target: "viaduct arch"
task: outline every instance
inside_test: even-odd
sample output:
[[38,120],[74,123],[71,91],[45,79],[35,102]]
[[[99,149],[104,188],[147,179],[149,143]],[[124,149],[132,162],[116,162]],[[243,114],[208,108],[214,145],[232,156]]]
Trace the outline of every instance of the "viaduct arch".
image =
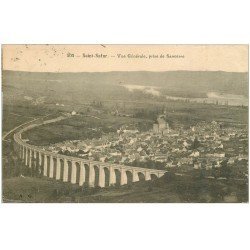
[[86,185],[93,187],[95,186],[104,187],[116,185],[123,185],[143,180],[149,180],[161,177],[168,171],[134,167],[122,165],[105,163],[95,161],[91,161],[80,158],[63,155],[44,150],[43,148],[28,144],[22,138],[22,133],[28,130],[41,125],[50,123],[66,118],[64,117],[60,117],[37,124],[33,124],[21,129],[21,130],[14,135],[14,148],[20,158],[24,163],[24,164],[30,168],[34,168],[44,176],[60,181],[67,182],[81,186]]

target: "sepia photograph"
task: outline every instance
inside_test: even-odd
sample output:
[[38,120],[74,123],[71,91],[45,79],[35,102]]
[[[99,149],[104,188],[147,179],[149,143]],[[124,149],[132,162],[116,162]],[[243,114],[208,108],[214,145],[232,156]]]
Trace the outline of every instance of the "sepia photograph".
[[0,4],[0,54],[1,101],[0,116],[1,121],[0,202],[0,249],[37,250],[57,249],[64,250],[86,249],[101,250],[139,250],[166,249],[173,250],[250,249],[249,176],[249,33],[250,14],[249,1],[242,0],[234,1],[163,0],[145,1],[86,0],[64,1],[2,0]]
[[93,45],[47,44],[34,45],[30,44],[4,44],[2,48],[2,203],[249,203],[248,186],[248,106],[249,102],[248,71],[248,45],[121,45],[97,44]]

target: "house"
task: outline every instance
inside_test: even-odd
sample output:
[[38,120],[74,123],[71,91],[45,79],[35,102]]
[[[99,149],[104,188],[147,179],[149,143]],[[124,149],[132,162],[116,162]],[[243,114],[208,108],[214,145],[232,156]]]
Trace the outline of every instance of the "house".
[[199,157],[200,154],[199,151],[193,151],[191,155],[190,153],[190,156],[197,157]]
[[213,168],[213,165],[211,164],[208,164],[208,166],[207,164],[205,168],[207,169],[205,170],[209,170]]
[[193,168],[196,169],[201,169],[201,163],[197,162],[195,162]]
[[99,160],[102,162],[107,162],[107,157],[105,155],[104,157],[100,157]]

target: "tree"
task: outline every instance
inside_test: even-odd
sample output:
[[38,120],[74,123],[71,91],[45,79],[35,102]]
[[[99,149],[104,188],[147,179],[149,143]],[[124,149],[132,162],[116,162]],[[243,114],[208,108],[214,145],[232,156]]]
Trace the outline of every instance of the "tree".
[[197,149],[200,145],[200,143],[197,137],[195,137],[192,147],[193,149]]
[[220,167],[221,165],[220,172],[221,177],[225,177],[227,178],[231,177],[232,173],[232,172],[231,168],[227,165],[227,160],[225,160],[221,162]]

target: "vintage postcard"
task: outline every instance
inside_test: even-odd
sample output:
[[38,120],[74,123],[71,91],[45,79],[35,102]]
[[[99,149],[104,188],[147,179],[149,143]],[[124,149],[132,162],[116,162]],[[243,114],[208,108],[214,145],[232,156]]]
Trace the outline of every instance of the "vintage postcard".
[[248,45],[51,45],[27,45],[2,45],[2,198],[2,202],[53,203],[240,203],[248,203]]

